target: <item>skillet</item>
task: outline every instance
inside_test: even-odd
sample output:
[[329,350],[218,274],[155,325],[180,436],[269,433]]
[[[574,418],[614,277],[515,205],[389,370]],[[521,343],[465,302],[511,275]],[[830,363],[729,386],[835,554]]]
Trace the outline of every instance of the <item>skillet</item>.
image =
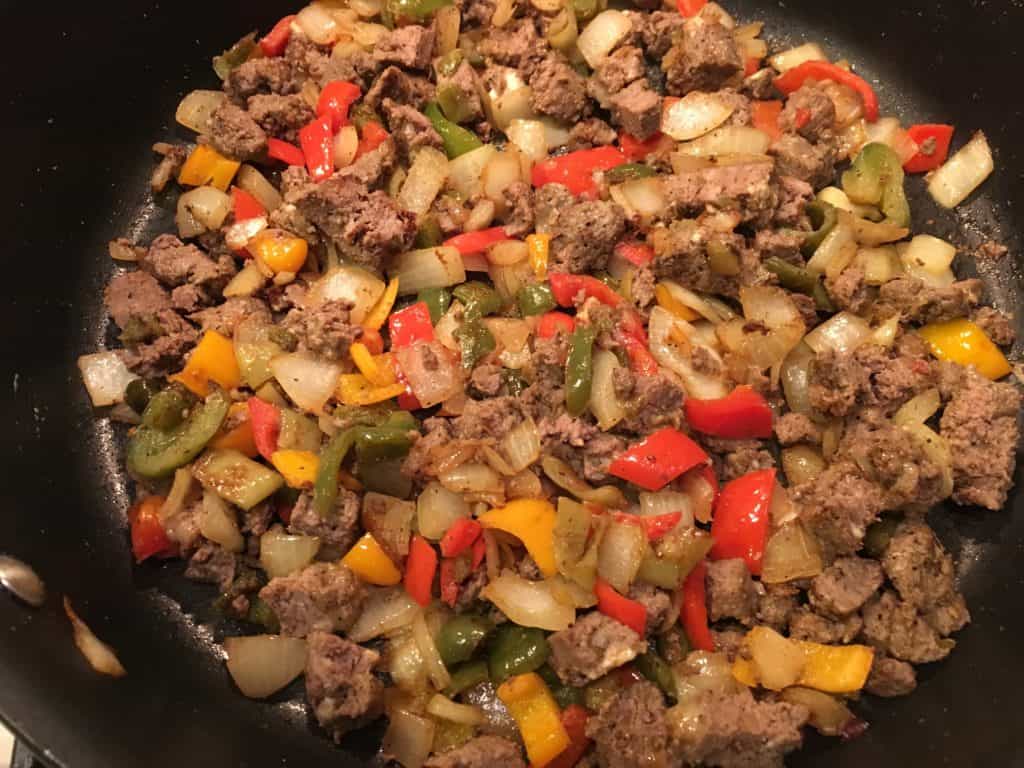
[[[92,4],[1,3],[5,162],[4,183],[0,184],[0,221],[6,271],[0,297],[4,352],[0,360],[0,550],[31,562],[51,587],[47,605],[35,612],[0,593],[0,715],[49,765],[82,768],[117,766],[370,766],[381,730],[353,734],[337,749],[308,723],[299,682],[268,703],[249,702],[232,689],[215,642],[234,631],[210,610],[211,590],[185,583],[181,564],[132,566],[124,525],[131,490],[119,469],[118,430],[93,416],[74,359],[108,341],[101,294],[112,268],[104,243],[122,234],[144,243],[168,224],[174,200],[145,198],[154,141],[178,136],[172,116],[180,96],[196,87],[217,87],[208,59],[246,32],[268,26],[293,7],[288,3],[136,2]],[[743,20],[766,20],[766,36],[777,45],[818,39],[833,56],[848,57],[879,90],[884,110],[908,122],[941,121],[957,124],[959,143],[982,127],[996,150],[997,174],[956,214],[943,213],[923,195],[920,179],[909,183],[916,230],[950,238],[966,248],[992,236],[1021,253],[1022,229],[1015,222],[1024,206],[1024,159],[1018,145],[1024,130],[1024,97],[1012,81],[1020,73],[1024,4],[981,0],[867,0],[839,5],[819,0],[728,0],[727,9]],[[1024,679],[1022,592],[1024,585],[1024,491],[1018,487],[1005,512],[939,511],[932,520],[960,564],[958,574],[974,620],[947,661],[924,669],[915,695],[895,701],[867,700],[856,707],[872,725],[865,736],[848,745],[812,738],[791,766],[849,766],[979,765],[1024,766],[1019,688]],[[115,647],[130,674],[118,682],[94,674],[74,648],[58,599],[66,592],[94,631]],[[981,270],[997,307],[1014,312],[1021,300],[1020,267],[1012,260]],[[973,272],[973,264],[956,264],[961,274]]]

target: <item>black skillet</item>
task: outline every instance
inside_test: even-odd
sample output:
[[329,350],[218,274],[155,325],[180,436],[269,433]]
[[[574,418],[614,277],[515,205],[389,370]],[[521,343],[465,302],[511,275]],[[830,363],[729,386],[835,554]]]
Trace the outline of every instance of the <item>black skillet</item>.
[[[49,764],[76,768],[214,766],[370,765],[380,731],[352,735],[339,751],[307,722],[299,683],[270,704],[247,701],[233,690],[214,642],[232,629],[213,622],[210,590],[184,585],[179,564],[132,566],[123,517],[131,494],[118,467],[115,431],[106,420],[95,421],[75,369],[75,359],[107,339],[100,293],[112,269],[104,244],[119,234],[146,240],[168,222],[169,202],[145,197],[153,141],[178,135],[172,116],[180,96],[197,87],[217,87],[208,59],[249,30],[266,28],[293,7],[288,3],[237,3],[185,0],[161,4],[140,1],[100,3],[2,3],[3,167],[0,177],[0,216],[5,272],[0,313],[4,342],[0,365],[0,549],[34,564],[52,590],[45,608],[33,612],[0,593],[0,715]],[[941,214],[913,180],[915,227],[970,245],[994,235],[1020,254],[1021,230],[1015,221],[1024,209],[1024,113],[1020,86],[1024,5],[1006,0],[863,0],[841,4],[825,0],[733,1],[727,7],[743,20],[764,19],[768,36],[780,43],[819,40],[834,57],[848,57],[880,90],[884,113],[896,112],[906,122],[953,121],[961,143],[973,129],[984,128],[996,150],[998,173],[958,215]],[[867,700],[856,707],[872,724],[866,735],[849,745],[814,739],[790,764],[846,766],[1024,765],[1024,736],[1020,688],[1024,682],[1024,492],[1018,492],[1006,512],[942,511],[932,516],[947,543],[960,557],[960,575],[974,619],[949,661],[924,669],[918,692],[900,701]],[[117,649],[130,674],[119,682],[95,675],[74,648],[58,600],[66,592],[92,627]],[[1017,265],[985,274],[997,305],[1013,310],[1021,293]]]

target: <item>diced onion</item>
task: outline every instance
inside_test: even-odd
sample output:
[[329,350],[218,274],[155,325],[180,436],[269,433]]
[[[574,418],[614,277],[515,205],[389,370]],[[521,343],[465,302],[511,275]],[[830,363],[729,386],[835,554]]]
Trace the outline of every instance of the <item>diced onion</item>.
[[799,485],[813,480],[825,470],[826,464],[820,450],[812,446],[798,445],[783,450],[781,455],[784,472],[791,485]]
[[289,575],[309,565],[319,550],[320,540],[316,537],[288,534],[276,526],[262,535],[260,543],[260,564],[271,578]]
[[512,184],[522,180],[522,165],[520,153],[512,147],[505,151],[493,156],[483,170],[481,177],[483,193],[497,205],[504,206],[503,191]]
[[676,491],[665,490],[654,493],[639,493],[640,511],[641,516],[658,516],[680,512],[681,516],[679,524],[680,528],[691,528],[694,523],[693,502],[688,494]]
[[701,472],[692,471],[685,474],[677,483],[679,488],[690,500],[690,509],[693,517],[697,522],[706,523],[711,522],[713,505],[717,495],[717,486],[712,484]]
[[349,166],[354,160],[357,154],[359,139],[355,126],[350,125],[342,127],[334,138],[333,147],[333,155],[334,165],[336,169],[340,169]]
[[856,721],[856,717],[851,711],[839,698],[811,688],[792,686],[781,692],[780,698],[788,703],[805,707],[810,711],[810,724],[820,733],[827,736],[842,736],[850,724]]
[[601,577],[622,594],[627,592],[639,569],[647,548],[647,538],[644,528],[636,523],[612,519],[601,542],[598,553],[598,572]]
[[417,520],[419,533],[428,539],[439,540],[457,520],[470,517],[471,511],[469,505],[460,495],[449,490],[436,481],[432,481],[423,490],[417,499]]
[[435,694],[426,705],[427,713],[441,719],[465,725],[478,726],[485,723],[486,719],[482,711],[475,706],[459,704],[440,694]]
[[448,176],[448,160],[444,153],[431,147],[423,147],[417,153],[399,193],[397,200],[399,206],[418,215],[426,213],[443,187]]
[[812,535],[808,533],[800,521],[794,521],[785,525],[771,535],[765,547],[762,575],[762,581],[769,584],[780,583],[817,576],[823,569],[823,565],[819,545]]
[[518,118],[511,121],[506,129],[506,133],[510,141],[514,144],[528,157],[534,162],[540,162],[546,159],[548,154],[548,143],[544,124],[538,120],[526,120]]
[[123,402],[127,385],[138,377],[130,371],[115,351],[105,351],[79,357],[77,363],[84,383],[94,407],[104,407]]
[[293,353],[276,357],[270,363],[271,371],[285,393],[295,404],[307,412],[318,414],[322,412],[324,406],[334,393],[341,374],[341,368],[336,364],[322,360],[304,353]]
[[311,286],[307,299],[307,305],[314,307],[327,301],[342,301],[351,305],[350,318],[355,325],[361,323],[369,312],[378,302],[385,290],[385,283],[367,270],[346,265],[334,268]]
[[617,487],[611,485],[594,488],[579,478],[570,466],[560,459],[550,455],[545,455],[542,460],[542,468],[549,479],[558,486],[580,499],[614,509],[621,509],[627,507],[627,499]]
[[251,194],[270,212],[274,211],[284,202],[280,193],[260,171],[249,165],[243,163],[238,172],[235,182],[238,187]]
[[772,67],[782,73],[794,68],[808,61],[824,61],[828,60],[820,45],[816,43],[806,43],[797,47],[788,49],[772,56],[769,61]]
[[139,261],[139,251],[136,247],[126,243],[124,240],[113,240],[108,243],[108,253],[113,260],[118,261],[135,263]]
[[319,45],[331,45],[337,41],[341,33],[340,25],[331,13],[318,3],[314,2],[301,10],[293,21],[308,38]]
[[[429,350],[420,348],[428,345],[422,343],[400,349],[395,353],[400,367],[409,385],[422,407],[427,408],[446,401],[464,391],[464,382],[461,364],[450,351],[438,342],[429,342]],[[430,366],[425,363],[424,355],[430,355]]]
[[721,125],[735,112],[735,104],[715,94],[698,91],[692,91],[677,101],[670,103],[662,112],[661,131],[679,141],[688,141],[703,136]]
[[644,224],[662,215],[667,210],[667,203],[661,179],[654,177],[648,177],[625,182],[610,189],[610,193],[614,201],[620,204],[631,218],[639,217]]
[[494,125],[504,131],[515,120],[535,120],[537,116],[531,104],[532,100],[532,89],[524,84],[517,87],[510,87],[499,95],[496,91],[489,92],[488,97],[490,111],[494,118]]
[[69,598],[65,595],[63,602],[65,613],[72,625],[73,637],[75,644],[94,670],[100,673],[114,677],[122,677],[128,674],[112,649],[95,635],[85,622],[81,620],[73,608]]
[[394,685],[400,690],[414,694],[422,692],[427,688],[428,678],[419,649],[411,635],[402,634],[391,643],[387,656],[387,670]]
[[585,588],[579,584],[559,574],[546,581],[552,593],[558,601],[577,609],[584,609],[594,607],[597,603],[597,598],[593,591]]
[[214,113],[226,100],[226,95],[223,91],[201,90],[196,90],[185,96],[178,106],[175,117],[176,121],[183,126],[201,134],[209,133],[210,121]]
[[231,198],[223,192],[211,186],[202,186],[182,194],[179,198],[177,204],[176,222],[180,236],[184,239],[192,238],[210,231],[214,231],[220,228],[226,219],[232,207]]
[[[350,0],[348,6],[361,18],[371,19],[376,16],[381,12],[383,4],[382,0]],[[437,14],[440,15],[440,10]]]
[[439,478],[443,486],[451,491],[458,493],[497,493],[503,489],[503,483],[500,475],[492,468],[486,464],[467,462],[442,474]]
[[921,424],[925,422],[935,414],[941,406],[941,398],[937,388],[931,388],[917,395],[900,407],[893,416],[893,423],[900,427],[910,424]]
[[827,350],[840,354],[852,352],[871,335],[871,328],[864,319],[851,313],[843,311],[835,315],[824,323],[818,326],[805,337],[805,341],[815,353],[819,354]]
[[984,133],[978,131],[970,141],[955,154],[940,168],[930,175],[928,182],[928,190],[937,203],[947,208],[954,208],[969,197],[971,193],[981,185],[994,170],[994,162],[991,150]]
[[304,639],[274,635],[260,635],[244,637],[228,637],[223,644],[228,656],[226,664],[229,673],[243,695],[255,699],[264,699],[281,690],[303,673],[307,658],[307,645]]
[[[682,348],[673,336],[674,332],[690,339],[694,333],[693,326],[678,318],[660,306],[656,306],[651,311],[649,322],[650,351],[658,363],[680,376],[689,396],[698,399],[712,399],[723,398],[728,395],[730,388],[721,376],[714,376],[700,372],[693,366],[688,350]],[[703,345],[713,360],[722,363],[722,359],[718,352],[709,346]]]
[[701,157],[737,154],[762,155],[766,153],[771,142],[771,137],[763,131],[747,126],[723,126],[693,141],[680,145],[677,151],[682,154]]
[[[372,50],[389,31],[384,25],[373,23],[355,22],[351,28],[352,39],[354,43],[366,50]],[[445,30],[447,35],[446,43],[450,44],[451,39],[449,30]],[[438,45],[441,41],[440,36],[442,31],[438,25]],[[452,6],[445,6],[451,10]]]
[[458,46],[458,41],[461,22],[461,13],[458,7],[454,5],[447,5],[435,11],[434,20],[436,35],[435,47],[437,55],[443,56],[455,50]]
[[353,642],[362,643],[409,625],[422,610],[408,595],[402,587],[372,591],[358,619],[347,634]]
[[899,265],[899,258],[895,248],[889,244],[881,247],[859,249],[857,257],[857,262],[860,266],[864,274],[864,282],[869,285],[882,285],[895,278],[899,271],[902,271]]
[[543,124],[548,148],[550,150],[563,146],[568,143],[570,135],[569,129],[563,124],[549,117],[542,117],[539,121]]
[[190,494],[194,481],[191,470],[187,467],[176,469],[171,487],[159,512],[160,520],[170,540],[179,544],[184,544],[194,538],[194,522],[189,515],[183,515],[186,501]]
[[490,263],[499,266],[511,266],[519,263],[528,258],[529,252],[528,248],[525,242],[514,240],[510,240],[497,243],[487,249],[487,258]]
[[529,581],[509,571],[504,571],[488,584],[482,592],[482,596],[493,603],[514,623],[524,627],[534,627],[554,632],[568,628],[575,621],[575,609],[557,600],[546,582]]
[[891,348],[894,343],[899,330],[900,315],[896,314],[891,317],[878,326],[872,333],[870,339],[870,343],[884,348]]
[[451,678],[440,655],[426,622],[424,615],[421,611],[412,622],[412,630],[413,636],[422,657],[429,676],[436,688],[443,689],[449,685]]
[[268,224],[266,217],[254,217],[234,224],[227,228],[224,233],[225,243],[233,250],[240,251],[246,247],[251,239],[267,228]]
[[840,273],[856,255],[857,245],[851,217],[844,217],[837,223],[820,244],[807,264],[807,269],[817,274],[825,274],[831,266],[834,272],[838,266]]
[[494,264],[489,264],[486,270],[492,281],[496,290],[504,301],[509,302],[513,301],[523,287],[533,281],[533,269],[526,260],[509,266],[502,266]]
[[814,357],[814,353],[812,349],[802,342],[793,349],[784,361],[781,371],[781,380],[787,403],[793,412],[806,414],[812,410],[810,403],[808,391],[809,383],[809,366]]
[[227,298],[252,296],[264,287],[266,278],[255,262],[250,262],[234,276],[224,288],[223,295]]
[[900,258],[907,272],[911,275],[920,278],[933,285],[946,285],[951,272],[951,265],[957,253],[956,247],[947,242],[930,235],[918,235],[901,251]]
[[486,144],[449,161],[448,172],[448,183],[452,188],[466,199],[472,199],[477,197],[481,190],[481,176],[484,168],[497,153],[496,148],[490,144]]
[[604,431],[610,430],[627,416],[625,407],[616,394],[614,384],[614,372],[620,366],[615,354],[608,350],[599,350],[594,354],[593,363],[593,381],[590,400],[590,409],[597,421],[599,428]]
[[629,17],[623,12],[609,9],[598,14],[583,30],[579,35],[577,42],[577,47],[589,66],[593,69],[600,65],[615,48],[628,36],[632,29],[632,23]]
[[664,286],[673,300],[694,311],[710,322],[716,324],[732,319],[735,315],[724,305],[717,303],[713,303],[700,295],[672,281],[660,281],[659,285]]
[[756,332],[746,336],[745,353],[751,363],[763,369],[781,364],[789,353],[800,341],[805,329],[803,320],[791,297],[782,289],[771,286],[742,286],[740,290],[740,298],[746,319],[767,328],[769,333]]
[[513,473],[518,473],[530,466],[540,458],[541,448],[541,441],[538,429],[532,418],[527,418],[510,431],[501,440],[501,449]]
[[239,529],[237,516],[228,504],[215,493],[208,490],[204,490],[202,502],[202,513],[199,520],[199,529],[203,536],[233,553],[241,553],[245,548],[245,541]]
[[415,294],[422,290],[452,286],[465,282],[466,278],[463,260],[457,249],[447,246],[440,246],[412,251],[402,254],[393,261],[388,271],[389,277],[399,280],[401,295]]
[[406,768],[421,768],[431,753],[434,739],[435,725],[433,720],[400,708],[392,708],[388,714],[389,723],[381,745],[382,751]]

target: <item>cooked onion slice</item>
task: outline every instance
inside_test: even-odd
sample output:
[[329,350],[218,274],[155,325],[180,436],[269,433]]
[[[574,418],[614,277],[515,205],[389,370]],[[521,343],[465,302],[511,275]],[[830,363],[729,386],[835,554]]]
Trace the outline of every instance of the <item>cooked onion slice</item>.
[[523,627],[535,627],[551,631],[558,631],[568,628],[575,619],[575,609],[559,601],[546,583],[529,581],[509,571],[504,571],[483,589],[482,596],[493,603],[513,622]]
[[255,699],[263,699],[283,689],[302,673],[306,665],[307,653],[306,641],[298,638],[270,635],[231,637],[225,640],[224,647],[228,655],[226,666],[234,682],[245,696]]
[[108,406],[123,402],[126,388],[129,383],[138,377],[129,371],[118,354],[112,350],[78,357],[78,366],[93,406],[98,407]]
[[962,202],[987,179],[994,169],[994,162],[991,150],[984,133],[978,131],[969,142],[948,160],[946,164],[931,174],[928,183],[929,192],[938,203],[947,208],[954,208]]
[[116,677],[122,677],[128,674],[111,648],[100,640],[75,612],[68,597],[64,596],[63,603],[65,612],[72,625],[74,642],[94,670],[100,673]]

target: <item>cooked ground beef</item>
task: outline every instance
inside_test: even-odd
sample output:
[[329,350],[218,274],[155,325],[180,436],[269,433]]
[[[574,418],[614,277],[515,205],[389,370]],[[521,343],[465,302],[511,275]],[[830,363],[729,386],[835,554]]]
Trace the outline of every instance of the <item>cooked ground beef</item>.
[[782,176],[793,177],[807,182],[816,188],[826,186],[834,180],[835,174],[836,150],[830,142],[812,144],[800,135],[786,134],[773,142],[768,151],[775,158],[777,172]]
[[465,744],[432,757],[424,763],[424,768],[526,768],[526,764],[523,760],[519,746],[515,742],[496,736],[485,735],[474,738]]
[[190,315],[189,319],[198,324],[204,332],[208,330],[213,330],[229,338],[234,336],[235,330],[242,321],[253,316],[263,322],[269,323],[273,320],[271,314],[265,303],[258,299],[250,297],[235,297],[229,299],[222,304],[198,311]]
[[238,563],[237,558],[235,554],[212,542],[205,542],[195,552],[190,559],[185,572],[186,578],[201,582],[217,585],[221,591],[225,591],[234,580]]
[[396,103],[405,104],[420,109],[434,97],[434,87],[428,80],[414,75],[410,75],[395,66],[389,66],[384,69],[367,92],[363,102],[372,109],[379,109],[384,98],[392,98]]
[[946,287],[939,288],[927,285],[919,279],[907,277],[888,282],[880,286],[874,313],[878,318],[888,318],[895,314],[900,314],[903,321],[909,323],[924,324],[949,320],[965,316],[980,302],[982,291],[981,281],[974,279],[963,280]]
[[523,237],[532,232],[534,228],[534,215],[533,188],[525,182],[518,181],[511,184],[503,190],[502,195],[507,211],[503,214],[505,232],[511,237]]
[[972,321],[980,327],[993,342],[1000,346],[1012,346],[1017,336],[1013,319],[1002,312],[992,307],[979,307],[972,314]]
[[453,100],[458,103],[461,114],[459,123],[470,123],[483,119],[484,113],[479,88],[479,81],[475,70],[468,60],[463,60],[450,75],[438,74],[437,87],[453,94]]
[[797,597],[800,592],[796,587],[788,584],[763,584],[759,582],[754,586],[758,587],[758,594],[756,614],[757,622],[766,624],[781,632],[787,628],[791,615],[798,607]]
[[824,91],[811,85],[804,85],[789,96],[779,119],[779,127],[786,133],[797,133],[812,143],[817,143],[830,139],[835,128],[836,112],[834,103]]
[[310,706],[319,724],[338,742],[348,732],[372,721],[384,713],[384,684],[373,673],[380,660],[379,654],[335,635],[317,631],[309,635],[308,642],[308,657],[305,674],[306,691]]
[[156,322],[150,322],[147,317],[145,338],[138,341],[130,341],[122,337],[127,347],[119,352],[127,367],[142,377],[161,377],[180,370],[186,355],[200,338],[194,327],[170,309],[159,311],[154,317]]
[[596,611],[579,616],[570,628],[550,635],[548,639],[551,650],[550,665],[562,681],[569,685],[582,686],[631,661],[638,655],[646,651],[646,641],[630,628]]
[[567,146],[573,151],[612,144],[617,139],[617,133],[605,122],[598,118],[590,118],[574,123],[570,131],[570,136]]
[[821,428],[811,419],[807,415],[790,412],[775,420],[774,429],[778,441],[784,446],[789,446],[799,443],[821,444]]
[[294,334],[299,340],[300,346],[319,356],[329,359],[342,359],[347,357],[350,345],[362,336],[362,328],[350,322],[350,306],[347,302],[331,300],[317,305],[291,310],[284,320],[284,328]]
[[425,70],[429,66],[435,39],[435,32],[433,26],[427,27],[414,24],[393,29],[378,40],[373,50],[373,56],[376,61],[386,64],[395,64],[410,69]]
[[665,715],[665,706],[661,692],[651,683],[643,681],[634,684],[616,695],[594,716],[589,719],[586,726],[587,736],[594,740],[597,765],[603,768],[642,768],[646,766],[667,764],[669,755],[668,749],[669,735]]
[[611,94],[618,92],[634,81],[644,77],[646,70],[643,53],[637,46],[626,45],[616,49],[596,68],[594,76]]
[[534,70],[529,82],[531,89],[531,106],[538,112],[566,122],[571,123],[581,118],[587,105],[585,79],[571,67],[562,54],[553,53],[547,55]]
[[613,202],[595,201],[576,202],[561,208],[564,186],[549,184],[539,190],[536,197],[538,225],[551,234],[550,255],[552,270],[581,274],[604,269],[615,246],[623,236],[626,226],[624,214],[621,208]]
[[717,91],[741,73],[744,65],[737,43],[730,30],[715,21],[698,18],[684,25],[682,35],[667,52],[662,63],[665,73],[668,92],[672,95],[681,96],[692,91]]
[[267,135],[294,143],[297,139],[299,130],[314,119],[315,111],[302,96],[296,95],[279,96],[257,94],[248,100],[248,113]]
[[330,515],[322,516],[314,509],[311,493],[301,493],[292,509],[288,525],[290,533],[319,537],[320,546],[318,557],[324,560],[337,560],[346,553],[359,536],[360,499],[356,494],[342,487],[338,493],[334,508]]
[[955,641],[942,638],[936,630],[926,622],[913,605],[901,600],[895,592],[886,590],[863,608],[863,635],[867,641],[878,649],[900,660],[917,664],[937,661],[946,657],[955,645]]
[[843,461],[830,466],[812,482],[794,488],[794,498],[799,504],[798,508],[801,517],[825,547],[830,559],[836,555],[853,554],[859,550],[868,526],[875,521],[885,505],[884,493],[881,488],[865,478],[855,463]]
[[772,175],[773,167],[771,163],[755,160],[747,163],[725,166],[711,165],[707,168],[669,175],[663,181],[664,194],[672,211],[678,215],[699,214],[707,207],[716,206],[737,210],[744,221],[759,219],[774,207],[776,197],[772,185]]
[[409,106],[399,104],[390,99],[385,98],[382,103],[388,126],[403,157],[411,159],[415,150],[424,146],[432,147],[440,150],[443,146],[442,140],[430,121],[424,114]]
[[809,592],[810,604],[821,613],[838,617],[854,613],[876,592],[884,580],[882,569],[877,561],[858,557],[844,557],[838,559],[822,573],[813,579]]
[[497,63],[517,69],[528,78],[534,69],[546,55],[546,45],[539,35],[532,19],[525,18],[514,21],[503,27],[489,30],[478,46],[479,52]]
[[359,616],[366,596],[365,587],[349,569],[343,566],[317,562],[292,575],[275,577],[260,592],[260,597],[270,605],[280,622],[282,634],[298,637],[304,637],[314,632],[332,632],[349,628]]
[[301,80],[295,77],[292,66],[284,58],[257,58],[246,61],[231,72],[225,82],[225,91],[232,102],[241,107],[246,106],[249,98],[258,94],[268,94],[285,95],[297,93],[301,87]]
[[888,698],[909,695],[916,687],[916,674],[913,666],[906,662],[884,656],[876,652],[868,679],[865,685],[865,690],[874,695]]
[[641,31],[641,35],[646,54],[653,59],[660,60],[669,50],[677,33],[683,28],[685,20],[679,13],[661,10],[656,10],[650,14],[643,16],[644,22]]
[[739,559],[713,561],[708,564],[706,580],[708,617],[711,622],[731,618],[750,624],[756,611],[757,595],[753,581],[744,561]]
[[839,619],[823,616],[804,606],[792,612],[789,617],[789,634],[791,638],[831,645],[849,643],[859,634],[863,626],[863,622],[860,616],[856,614],[850,615]]
[[672,611],[671,607],[672,597],[670,593],[647,584],[634,583],[630,589],[628,596],[643,605],[646,610],[647,622],[647,631],[649,635],[659,635],[667,628],[666,621],[671,618]]
[[265,132],[249,113],[230,102],[226,102],[215,111],[210,121],[211,143],[217,151],[230,158],[243,161],[248,160],[262,153],[267,147],[267,136]]
[[124,329],[132,318],[143,319],[153,317],[164,310],[171,309],[170,295],[163,289],[155,278],[146,272],[140,270],[125,273],[115,276],[106,288],[104,296],[107,311],[120,328]]
[[639,140],[644,141],[655,135],[660,129],[662,105],[662,97],[642,80],[637,80],[612,96],[609,100],[612,122],[620,127],[623,131]]
[[187,283],[204,289],[213,294],[218,294],[235,272],[234,264],[228,257],[215,261],[196,246],[184,243],[174,235],[166,234],[156,238],[139,264],[141,268],[155,277],[166,286],[171,287],[179,286]]

